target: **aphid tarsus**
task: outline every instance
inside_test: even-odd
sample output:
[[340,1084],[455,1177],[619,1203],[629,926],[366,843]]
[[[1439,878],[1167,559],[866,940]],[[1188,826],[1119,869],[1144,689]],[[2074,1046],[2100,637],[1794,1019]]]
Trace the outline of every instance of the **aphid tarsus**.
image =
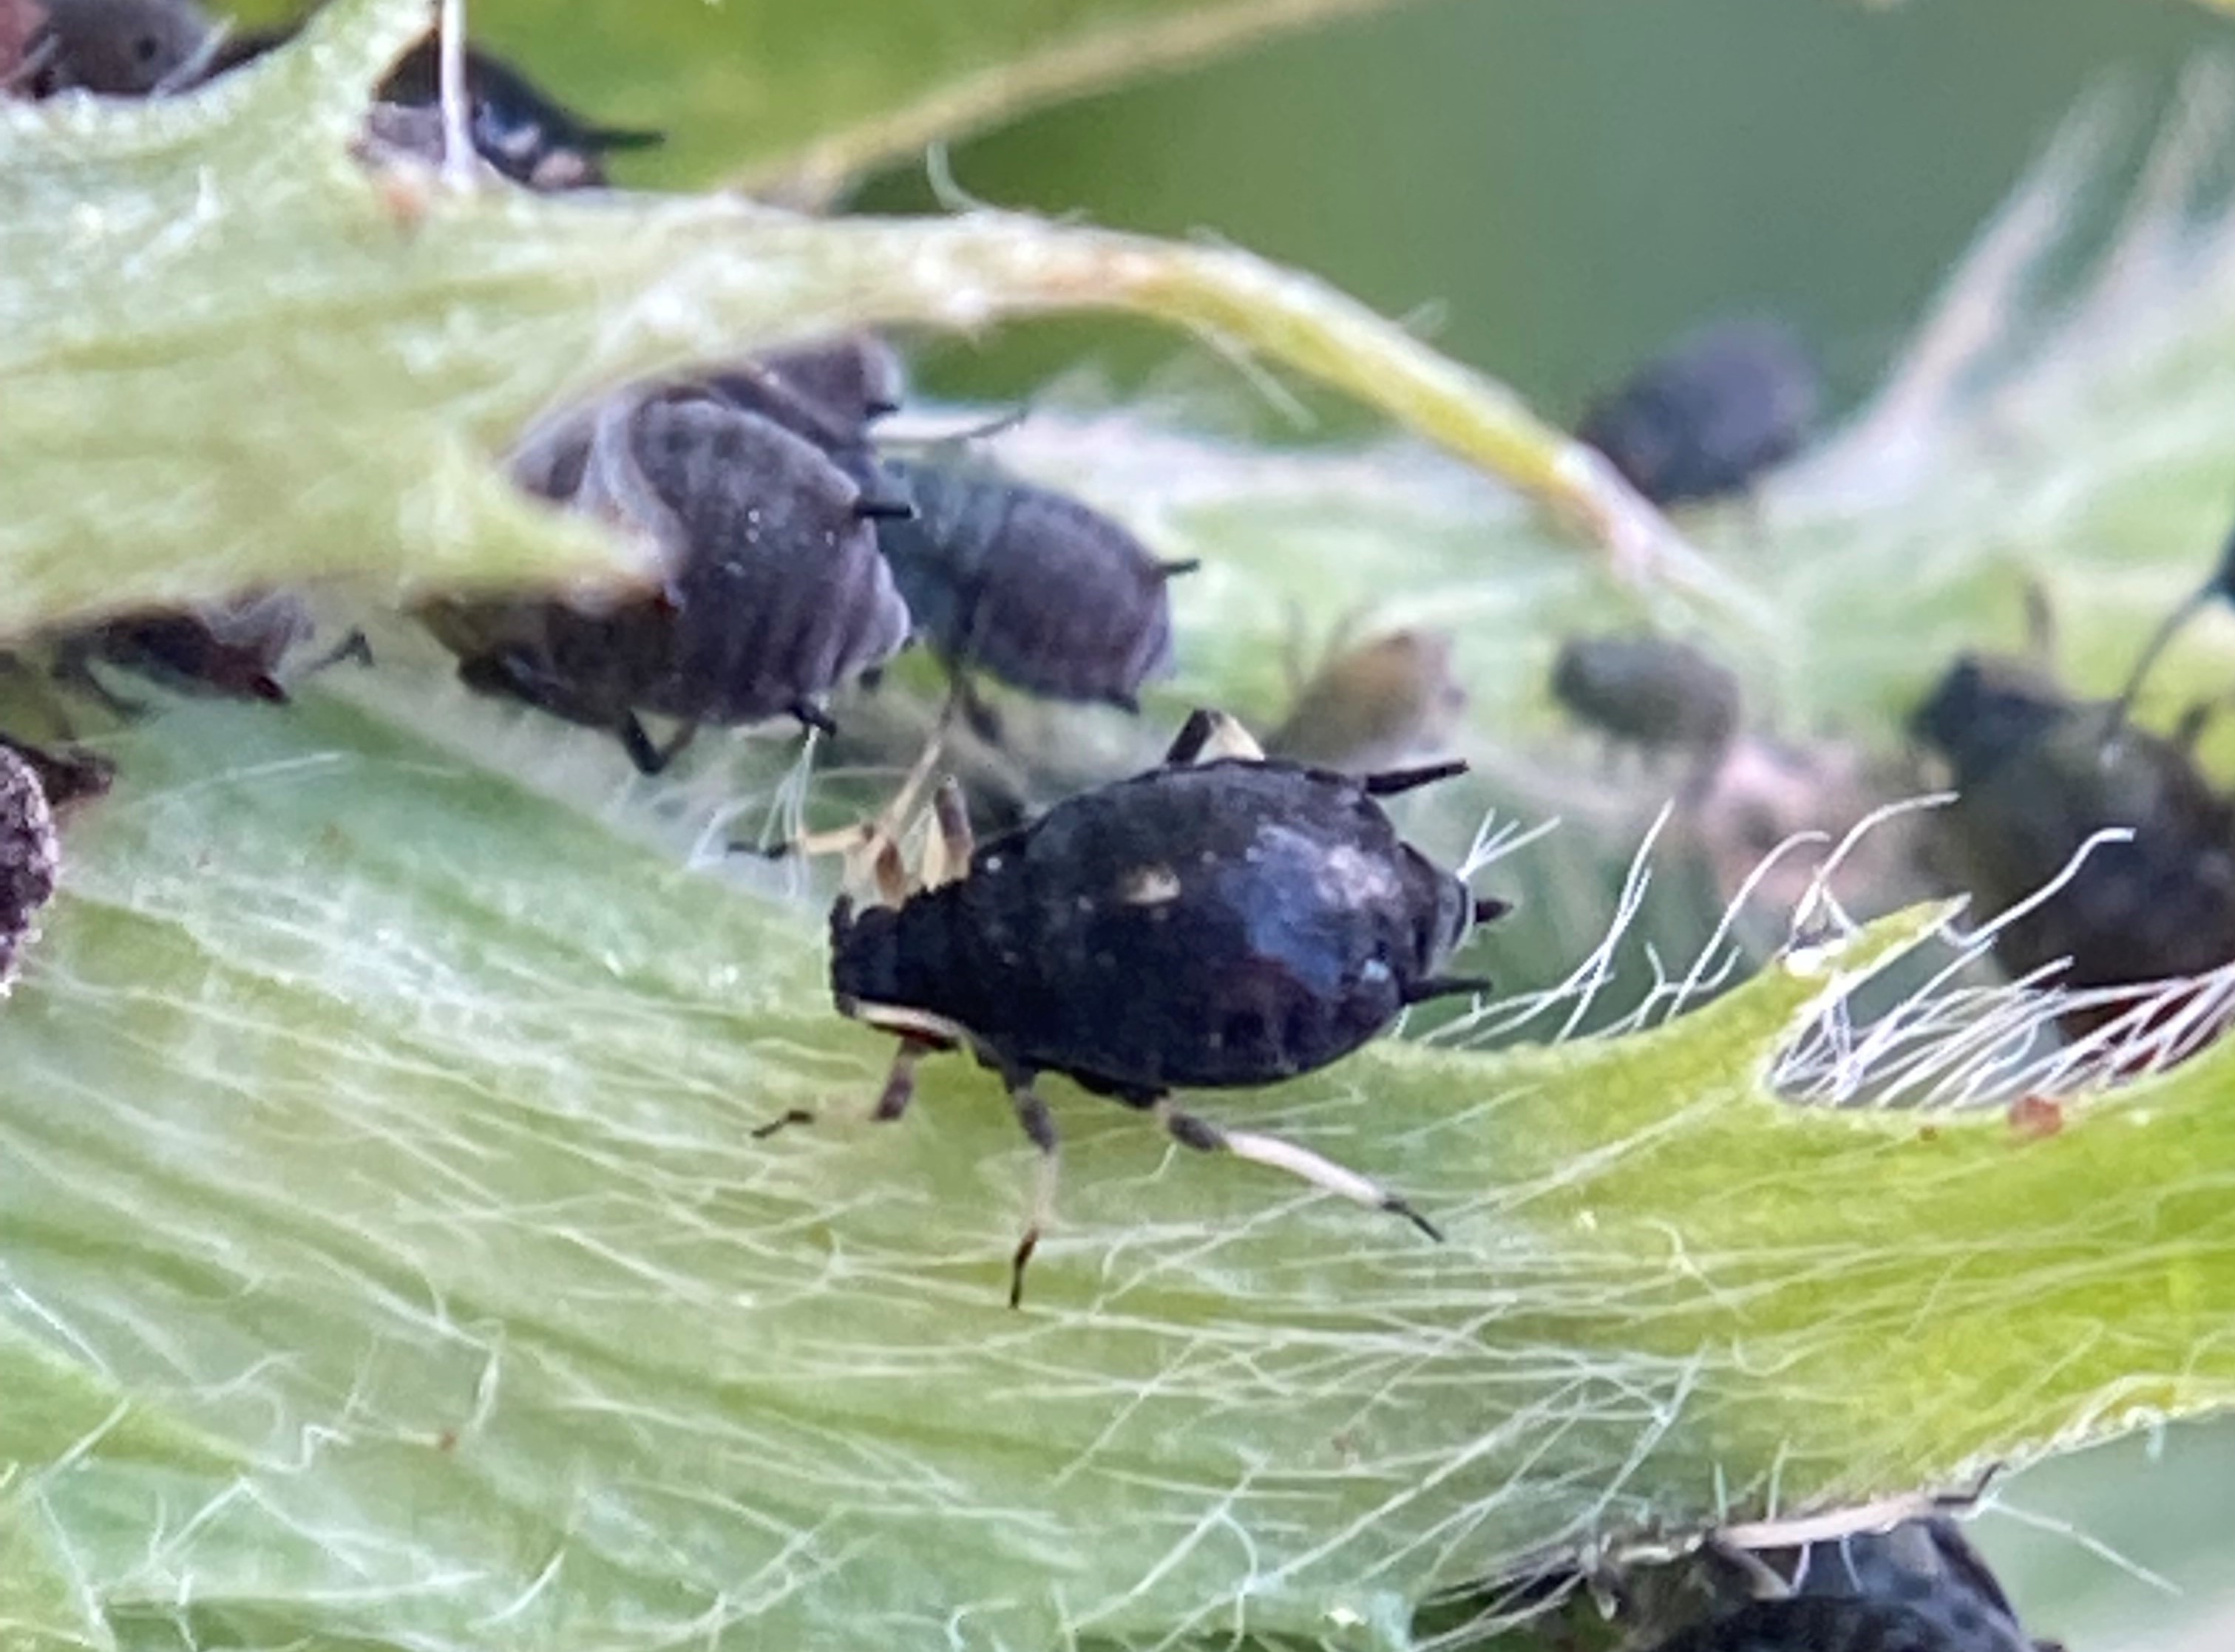
[[1038,1212],[1013,1261],[1013,1303],[1052,1198],[1056,1126],[1033,1081],[1050,1070],[1157,1116],[1177,1142],[1272,1165],[1436,1232],[1409,1205],[1359,1175],[1279,1139],[1225,1131],[1170,1104],[1173,1089],[1264,1086],[1329,1065],[1386,1030],[1406,1006],[1488,985],[1443,973],[1471,925],[1499,912],[1401,839],[1377,799],[1460,771],[1461,764],[1359,779],[1262,758],[1233,722],[1199,712],[1183,730],[1163,767],[1061,801],[1029,825],[972,847],[954,812],[941,813],[939,866],[922,888],[887,906],[841,898],[831,917],[833,996],[842,1013],[898,1034],[901,1045],[875,1117],[896,1119],[908,1105],[914,1063],[937,1050],[964,1048],[1005,1081],[1022,1127],[1044,1155]]
[[1680,339],[1589,410],[1577,429],[1578,439],[1602,452],[1632,486],[1656,505],[1701,500],[1743,490],[1765,472],[1797,452],[1815,423],[1822,397],[1819,371],[1811,356],[1789,327],[1760,318],[1713,323]]

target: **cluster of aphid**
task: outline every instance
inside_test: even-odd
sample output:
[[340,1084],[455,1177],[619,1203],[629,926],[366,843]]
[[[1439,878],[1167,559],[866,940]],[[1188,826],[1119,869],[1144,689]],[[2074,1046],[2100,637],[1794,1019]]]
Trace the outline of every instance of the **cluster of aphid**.
[[[539,592],[442,599],[418,611],[469,686],[615,735],[639,771],[661,771],[702,727],[788,718],[829,731],[830,698],[920,639],[951,676],[950,708],[998,741],[980,677],[1046,699],[1137,708],[1137,690],[1171,666],[1169,580],[1194,565],[1159,560],[1126,529],[1077,500],[965,460],[891,452],[871,431],[901,401],[900,362],[880,340],[856,336],[723,364],[670,382],[635,386],[531,430],[510,461],[524,488],[648,539],[660,558],[655,589],[599,605]],[[966,1048],[1004,1078],[1024,1128],[1045,1157],[1038,1215],[1014,1256],[1013,1302],[1052,1197],[1056,1127],[1032,1081],[1049,1070],[1156,1114],[1176,1142],[1267,1163],[1436,1231],[1399,1197],[1291,1142],[1217,1126],[1168,1104],[1172,1090],[1262,1085],[1326,1066],[1386,1030],[1408,1006],[1487,985],[1444,970],[1472,925],[1498,911],[1401,840],[1377,800],[1460,772],[1461,764],[1354,774],[1263,754],[1229,719],[1199,712],[1157,768],[1070,797],[973,850],[967,807],[951,780],[936,788],[934,838],[920,878],[901,872],[899,841],[941,753],[936,735],[895,801],[874,825],[836,835],[854,868],[832,917],[832,989],[840,1011],[899,1034],[901,1049],[875,1116],[901,1115],[915,1063],[932,1050]],[[93,671],[100,663],[153,673],[194,691],[284,702],[281,663],[310,636],[308,611],[293,596],[260,591],[220,608],[129,617],[43,642],[51,674],[131,713]],[[141,0],[50,0],[18,80],[32,91],[144,95],[194,85],[271,48],[283,35],[224,36],[189,5]],[[560,108],[499,62],[475,52],[467,75],[475,150],[504,178],[538,189],[599,183],[599,152],[652,135],[606,131]],[[439,153],[433,56],[423,45],[384,87],[367,148]],[[21,767],[13,770],[28,866],[6,933],[21,934],[52,886],[52,830]],[[1377,666],[1449,651],[1401,632],[1353,656]],[[1374,728],[1350,753],[1399,750],[1402,731]],[[318,663],[368,650],[355,636]],[[646,716],[676,725],[656,741]]]
[[[878,820],[803,844],[847,853],[847,886],[830,914],[831,988],[837,1008],[901,1041],[875,1117],[899,1119],[925,1055],[963,1049],[999,1074],[1044,1165],[1036,1212],[1012,1260],[1013,1303],[1052,1198],[1057,1130],[1034,1082],[1047,1071],[1153,1114],[1176,1143],[1258,1161],[1436,1231],[1404,1198],[1293,1142],[1220,1127],[1170,1103],[1175,1090],[1262,1086],[1327,1066],[1386,1031],[1409,1006],[1487,986],[1446,967],[1473,927],[1500,911],[1402,840],[1380,800],[1459,772],[1459,763],[1403,767],[1464,704],[1441,634],[1412,630],[1374,638],[1335,659],[1262,751],[1224,716],[1196,712],[1158,767],[1070,796],[980,843],[934,740]],[[1183,571],[1081,502],[946,454],[903,453],[875,429],[901,402],[900,362],[880,340],[858,336],[779,352],[627,390],[530,431],[511,461],[523,487],[645,538],[660,552],[658,588],[600,606],[531,592],[430,602],[416,616],[452,653],[468,686],[614,735],[639,771],[660,772],[701,728],[787,718],[828,731],[831,696],[921,640],[951,676],[951,708],[998,743],[980,678],[1047,699],[1126,708],[1172,660],[1168,581]],[[1953,765],[1965,800],[1950,816],[1968,881],[1996,911],[2045,884],[2101,826],[2140,826],[2127,859],[2107,854],[2035,919],[2001,932],[2014,970],[2068,954],[2083,984],[2200,970],[2235,957],[2235,809],[2199,780],[2185,746],[2126,729],[2120,710],[2075,707],[2041,677],[1966,659],[1918,714],[1916,732]],[[1950,1526],[1937,1520],[1754,1564],[1758,1596],[1675,1631],[1661,1652],[2027,1652],[2009,1603]],[[1813,368],[1784,330],[1749,322],[1694,335],[1589,414],[1578,432],[1655,502],[1700,500],[1740,490],[1802,445],[1820,400]],[[188,88],[271,49],[288,31],[226,34],[183,0],[0,0],[0,81],[17,95],[154,95]],[[193,611],[130,615],[40,643],[51,676],[129,714],[95,668],[120,666],[193,691],[285,702],[283,663],[311,639],[308,609],[292,593],[262,591]],[[1625,741],[1691,754],[1703,784],[1741,730],[1737,679],[1699,651],[1655,637],[1600,637],[1564,648],[1551,687],[1570,708]],[[601,127],[558,106],[497,59],[468,55],[470,140],[495,173],[539,191],[597,186],[604,152],[658,141],[658,134]],[[0,986],[55,885],[54,809],[108,787],[100,760],[0,740]],[[440,156],[435,51],[423,44],[391,75],[369,126],[367,152]],[[927,791],[934,829],[912,877],[900,845]],[[370,652],[354,634],[312,666]],[[2232,552],[2209,591],[2235,596]]]
[[[2120,996],[2096,991],[2203,974],[2235,962],[2235,802],[2203,776],[2193,754],[2211,708],[2192,708],[2169,738],[2132,726],[2127,715],[2152,663],[2188,620],[2214,599],[2235,602],[2235,539],[2212,577],[2164,624],[2117,702],[2075,701],[2048,667],[2045,617],[2037,613],[2035,656],[1961,656],[1914,713],[1910,732],[1938,773],[1911,772],[1911,791],[1944,777],[1957,796],[1922,826],[1921,871],[1936,885],[1975,897],[1975,917],[1991,922],[1996,962],[2015,979],[2052,979],[2078,996],[2064,1023],[2075,1037],[2126,1012]],[[1740,490],[1803,446],[1819,398],[1812,366],[1790,335],[1772,324],[1743,321],[1707,329],[1681,342],[1587,415],[1581,430],[1640,489],[1663,504],[1709,499]],[[1747,736],[1738,676],[1694,646],[1650,633],[1575,639],[1560,650],[1551,692],[1572,714],[1619,741],[1688,763],[1688,796],[1703,799]],[[1802,819],[1770,809],[1737,861],[1753,864]],[[1871,801],[1860,791],[1829,806],[1849,825]],[[1807,754],[1773,748],[1782,764],[1798,770]]]

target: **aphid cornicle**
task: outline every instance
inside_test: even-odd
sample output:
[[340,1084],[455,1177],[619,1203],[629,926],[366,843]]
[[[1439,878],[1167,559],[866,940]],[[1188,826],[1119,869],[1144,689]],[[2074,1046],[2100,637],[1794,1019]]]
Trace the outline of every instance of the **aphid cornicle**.
[[[841,1013],[898,1034],[901,1043],[876,1117],[896,1119],[908,1104],[914,1064],[933,1051],[964,1048],[1005,1081],[1022,1126],[1044,1155],[1039,1218],[1052,1198],[1057,1132],[1033,1081],[1045,1071],[1157,1114],[1176,1140],[1196,1150],[1234,1152],[1436,1231],[1406,1203],[1360,1176],[1277,1138],[1225,1131],[1169,1104],[1173,1089],[1264,1086],[1329,1065],[1386,1029],[1406,1007],[1488,985],[1443,973],[1471,925],[1502,911],[1404,842],[1377,800],[1462,771],[1461,763],[1359,778],[1263,759],[1231,720],[1196,712],[1160,767],[1059,802],[1033,822],[972,848],[951,795],[941,799],[940,869],[895,905],[860,906],[842,897],[832,912],[831,990]],[[1037,1217],[1014,1255],[1013,1304],[1041,1228]]]
[[954,676],[968,705],[985,721],[971,695],[971,675],[978,671],[1040,697],[1138,709],[1138,689],[1171,667],[1171,626],[1168,582],[1196,564],[1160,561],[1126,529],[1078,500],[993,472],[922,461],[888,460],[887,467],[914,506],[914,515],[880,522],[877,538],[921,633]]
[[1589,410],[1576,430],[1578,439],[1600,451],[1638,492],[1657,505],[1703,500],[1743,490],[1765,472],[1796,453],[1815,425],[1822,397],[1819,372],[1812,356],[1789,328],[1767,320],[1738,320],[1713,324],[1683,337]]
[[1689,750],[1705,754],[1719,752],[1738,730],[1742,701],[1738,679],[1727,669],[1687,643],[1648,634],[1573,638],[1561,646],[1550,679],[1553,695],[1570,712],[1614,737],[1653,750]]
[[[499,56],[469,44],[465,56],[469,139],[477,153],[500,173],[531,189],[549,192],[603,186],[606,181],[601,158],[607,153],[654,146],[665,140],[660,131],[600,126],[560,104]],[[433,106],[439,97],[439,50],[431,35],[404,56],[376,95],[384,102],[413,107]],[[211,57],[210,74],[224,73],[265,55],[290,40],[297,31],[294,24],[232,32],[220,42]]]
[[14,981],[19,953],[36,936],[38,914],[55,893],[59,865],[59,852],[52,813],[36,770],[10,746],[0,742],[0,996]]
[[[893,655],[907,639],[909,620],[869,526],[877,508],[819,447],[770,421],[705,394],[678,390],[626,394],[531,440],[515,463],[516,477],[534,492],[649,533],[669,559],[665,590],[597,611],[545,597],[475,598],[428,604],[420,617],[461,659],[460,677],[480,692],[515,698],[572,722],[614,732],[641,773],[659,773],[700,723],[737,725],[789,715],[810,726],[827,727],[826,695]],[[654,745],[639,719],[645,712],[682,720],[683,730],[664,748]]]

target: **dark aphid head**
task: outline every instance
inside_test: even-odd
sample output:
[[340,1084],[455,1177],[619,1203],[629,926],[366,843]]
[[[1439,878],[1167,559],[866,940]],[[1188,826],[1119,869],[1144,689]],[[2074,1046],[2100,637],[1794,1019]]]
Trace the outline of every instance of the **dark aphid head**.
[[42,62],[35,84],[41,92],[75,89],[113,96],[145,96],[189,77],[213,42],[213,26],[206,14],[189,0],[42,0],[48,16],[43,39],[33,50]]
[[1947,759],[1959,784],[1973,783],[1991,773],[2018,754],[2036,749],[2045,735],[2074,712],[2072,702],[2037,668],[2009,658],[1968,654],[1958,657],[1909,722],[1911,737]]
[[1616,738],[1654,748],[1721,748],[1737,730],[1742,702],[1737,678],[1728,669],[1689,644],[1648,634],[1573,638],[1563,645],[1556,659],[1550,686],[1554,695],[1571,714]]
[[1640,493],[1659,505],[1707,499],[1743,490],[1764,472],[1797,452],[1814,427],[1823,400],[1819,373],[1812,357],[1790,328],[1762,319],[1715,323],[1684,337],[1589,409],[1576,430],[1579,439],[1599,450]]
[[51,809],[35,769],[10,748],[0,744],[0,994],[13,981],[18,954],[35,935],[37,915],[55,892],[59,865],[59,852]]

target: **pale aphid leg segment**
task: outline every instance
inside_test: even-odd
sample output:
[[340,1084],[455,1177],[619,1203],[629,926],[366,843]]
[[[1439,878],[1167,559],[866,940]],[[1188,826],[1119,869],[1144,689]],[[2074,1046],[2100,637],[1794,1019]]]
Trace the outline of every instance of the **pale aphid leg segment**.
[[1366,1177],[1299,1145],[1269,1134],[1226,1131],[1163,1100],[1153,1109],[1168,1133],[1183,1146],[1205,1152],[1228,1152],[1237,1158],[1279,1170],[1360,1205],[1402,1217],[1431,1238],[1441,1243],[1445,1236],[1405,1200]]

